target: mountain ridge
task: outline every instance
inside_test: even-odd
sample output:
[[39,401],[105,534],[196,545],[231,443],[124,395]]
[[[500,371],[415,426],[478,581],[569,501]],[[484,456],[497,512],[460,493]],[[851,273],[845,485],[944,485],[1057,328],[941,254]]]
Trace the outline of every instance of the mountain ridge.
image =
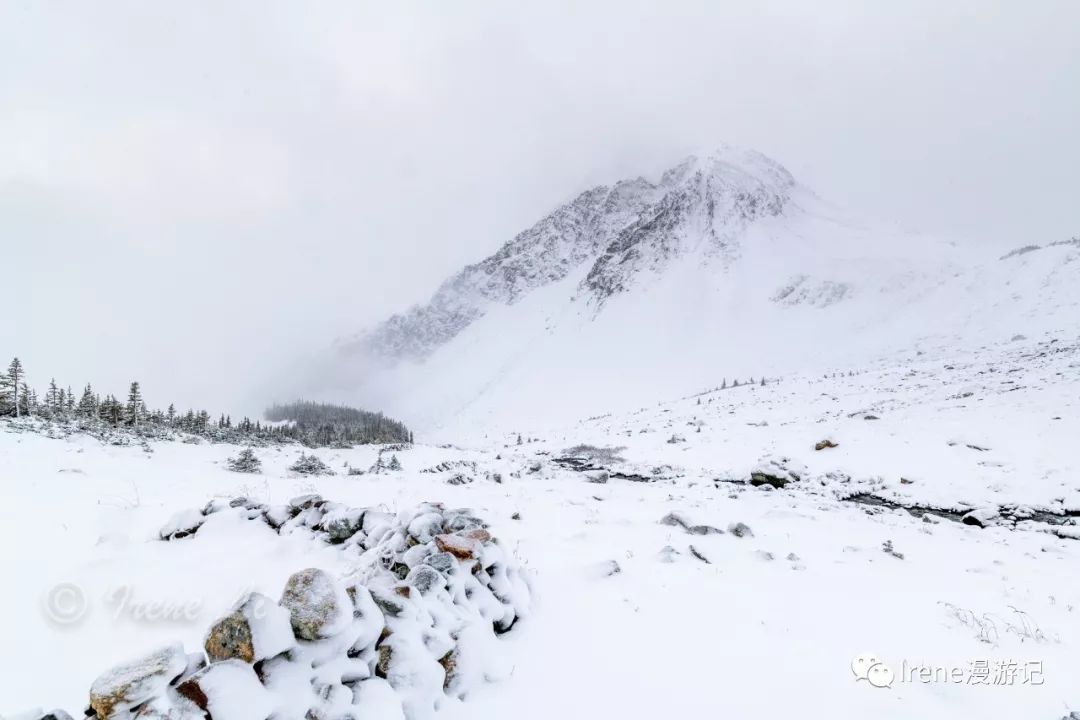
[[733,255],[732,243],[746,224],[764,215],[778,215],[789,201],[794,179],[781,165],[754,151],[723,147],[705,156],[691,156],[664,172],[655,184],[641,177],[590,188],[556,209],[479,262],[470,264],[442,283],[429,301],[394,315],[365,334],[342,343],[341,350],[346,354],[361,352],[389,361],[423,360],[485,314],[489,303],[512,305],[530,291],[561,280],[584,263],[593,263],[578,289],[597,309],[611,295],[626,291],[636,276],[648,269],[660,271],[667,260],[686,251],[689,240],[677,232],[689,220],[697,220],[710,239],[716,256]]
[[1065,328],[1080,314],[1080,247],[1069,241],[1000,258],[1000,254],[858,218],[826,203],[774,161],[756,152],[728,149],[684,160],[652,181],[639,177],[588,189],[552,211],[489,256],[446,279],[427,304],[417,305],[338,347],[316,374],[327,397],[344,397],[386,409],[420,429],[480,427],[523,417],[540,422],[616,411],[714,386],[725,378],[776,377],[791,372],[843,370],[918,350],[929,352]]

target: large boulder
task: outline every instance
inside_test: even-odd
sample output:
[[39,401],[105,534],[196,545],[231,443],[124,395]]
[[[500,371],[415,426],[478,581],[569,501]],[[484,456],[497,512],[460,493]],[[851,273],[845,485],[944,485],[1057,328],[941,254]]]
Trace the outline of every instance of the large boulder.
[[440,551],[448,553],[459,559],[466,560],[478,558],[482,548],[482,541],[476,537],[468,537],[464,535],[450,534],[443,534],[435,537],[436,545]]
[[344,543],[361,530],[363,523],[364,510],[355,508],[340,508],[327,513],[322,519],[322,526],[327,533],[332,544]]
[[425,544],[433,540],[435,537],[443,532],[443,517],[440,513],[434,512],[430,512],[419,515],[410,522],[408,526],[408,533],[420,543]]
[[253,668],[240,660],[233,659],[210,665],[178,685],[176,691],[183,697],[207,713],[210,718],[225,720],[265,720],[274,712],[275,704],[270,692],[263,686]]
[[182,675],[188,666],[188,658],[180,644],[175,644],[160,649],[155,652],[129,663],[117,666],[96,679],[90,688],[90,706],[99,719],[124,718],[130,710],[147,701],[164,694],[168,685]]
[[194,534],[206,520],[204,513],[196,508],[175,513],[159,532],[160,539],[165,540],[181,539]]
[[431,554],[423,562],[443,574],[451,573],[457,566],[457,561],[454,555],[444,551]]
[[289,649],[295,645],[291,624],[290,612],[260,593],[248,593],[236,604],[230,613],[216,622],[209,631],[204,644],[206,652],[211,662],[218,662],[230,659],[237,659],[247,663],[252,663],[275,656]]
[[309,568],[296,573],[289,578],[279,604],[289,611],[292,629],[296,638],[310,641],[314,641],[329,637],[341,631],[349,622],[352,616],[352,603],[345,590],[335,578],[325,571],[315,568]]
[[414,587],[424,596],[432,592],[436,592],[445,586],[446,581],[442,574],[430,565],[422,564],[412,569],[404,581]]
[[758,464],[751,472],[750,484],[754,486],[770,485],[775,488],[780,489],[792,482],[798,482],[805,473],[804,469],[797,463],[788,458],[767,458]]

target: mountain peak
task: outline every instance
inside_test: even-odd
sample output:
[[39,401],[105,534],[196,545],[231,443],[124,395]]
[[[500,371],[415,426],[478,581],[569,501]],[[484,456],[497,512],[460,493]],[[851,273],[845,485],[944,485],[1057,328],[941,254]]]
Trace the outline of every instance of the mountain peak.
[[638,177],[587,190],[514,237],[488,258],[469,266],[443,283],[429,303],[390,318],[366,335],[343,346],[347,355],[360,351],[392,361],[404,359],[422,360],[485,314],[491,306],[513,304],[538,288],[578,276],[578,297],[597,310],[613,295],[626,290],[645,275],[662,273],[669,262],[688,253],[700,251],[709,259],[737,257],[739,237],[750,223],[783,212],[795,181],[780,164],[755,151],[723,146],[704,155],[691,156],[664,172],[657,183]]
[[788,170],[779,163],[758,151],[732,146],[723,145],[707,153],[690,156],[674,167],[663,173],[660,184],[665,187],[674,187],[696,179],[712,178],[734,183],[751,180],[780,189],[790,188],[796,183]]

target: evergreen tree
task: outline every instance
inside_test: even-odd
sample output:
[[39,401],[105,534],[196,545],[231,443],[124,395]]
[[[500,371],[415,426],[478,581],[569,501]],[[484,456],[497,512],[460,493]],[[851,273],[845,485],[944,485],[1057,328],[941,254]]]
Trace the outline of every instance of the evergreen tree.
[[9,376],[3,373],[0,377],[0,416],[16,415],[18,411],[15,395],[16,391],[12,385]]
[[727,389],[727,385],[726,378],[725,378],[722,383],[721,389]]
[[98,411],[98,401],[89,382],[86,386],[77,406],[77,414],[82,417],[87,418],[93,418],[97,417]]
[[256,457],[252,448],[247,448],[239,453],[236,458],[229,458],[227,461],[228,469],[235,472],[250,473],[256,473],[261,471],[261,461]]
[[116,397],[110,394],[104,402],[104,415],[106,420],[112,425],[117,426],[123,421],[123,407]]
[[166,417],[170,425],[174,424],[176,417],[176,412],[174,404],[170,403],[168,407]]
[[392,455],[387,468],[392,471],[401,471],[402,467],[400,462],[396,455],[397,454]]
[[36,402],[36,394],[30,390],[26,382],[23,381],[19,397],[19,409],[21,415],[30,416],[34,414]]
[[51,379],[48,390],[47,389],[45,400],[46,406],[50,413],[57,413],[59,408],[58,406],[59,396],[60,392],[55,382],[55,379]]
[[75,409],[75,401],[73,391],[69,385],[66,392],[66,400],[64,405],[64,409],[67,414],[73,414]]
[[128,401],[125,408],[124,421],[133,427],[138,428],[143,416],[145,408],[141,394],[139,382],[135,381],[131,383],[129,391]]
[[333,471],[322,461],[314,454],[309,456],[302,453],[298,461],[288,468],[292,471],[302,475],[333,475]]
[[14,357],[9,365],[7,374],[12,390],[12,403],[14,407],[16,418],[22,414],[22,404],[20,400],[21,389],[25,387],[25,380],[23,367],[18,357]]

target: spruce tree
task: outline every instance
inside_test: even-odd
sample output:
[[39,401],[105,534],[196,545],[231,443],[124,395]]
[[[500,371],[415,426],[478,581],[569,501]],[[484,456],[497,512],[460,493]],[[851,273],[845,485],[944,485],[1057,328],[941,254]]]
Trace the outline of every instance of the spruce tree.
[[2,374],[0,377],[0,416],[17,415],[17,407],[15,397],[15,390],[8,375]]
[[34,413],[36,402],[36,395],[31,391],[26,382],[22,382],[19,398],[19,409],[21,415],[30,416]]
[[79,416],[86,418],[93,418],[97,416],[98,412],[98,402],[96,397],[93,392],[91,385],[88,383],[85,388],[77,407],[77,412]]
[[137,429],[143,416],[144,406],[139,383],[135,381],[130,385],[128,400],[125,410],[124,421]]
[[227,463],[228,469],[235,472],[250,473],[256,473],[261,471],[261,462],[254,453],[252,448],[247,448],[239,453],[236,458],[228,458]]
[[15,409],[15,416],[18,417],[22,414],[21,392],[21,388],[25,387],[23,366],[17,356],[9,364],[7,375],[11,385],[12,391],[12,403]]
[[56,413],[58,410],[59,390],[55,382],[55,379],[51,379],[45,398],[46,406],[51,413]]

